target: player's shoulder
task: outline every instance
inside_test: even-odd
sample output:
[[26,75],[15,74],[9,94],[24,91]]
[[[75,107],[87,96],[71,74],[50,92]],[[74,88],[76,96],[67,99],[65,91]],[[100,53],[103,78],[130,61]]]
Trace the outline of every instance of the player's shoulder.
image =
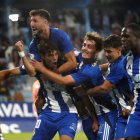
[[51,33],[52,36],[57,38],[59,36],[61,38],[69,38],[69,35],[63,30],[59,28],[52,28],[50,29]]
[[89,72],[89,75],[93,75],[91,74],[96,73],[100,72],[100,70],[99,66],[97,62],[93,62],[93,63],[85,65],[85,70],[88,74]]
[[110,70],[112,73],[116,73],[116,74],[121,72],[124,73],[125,73],[125,57],[123,56],[119,58],[115,63],[111,63],[110,66]]
[[67,33],[63,30],[59,28],[54,28],[54,27],[50,29],[52,34],[65,34]]
[[125,58],[124,56],[120,56],[116,61],[110,64],[111,67],[115,67],[115,68],[123,66],[123,65]]
[[30,46],[34,44],[37,44],[38,42],[38,38],[37,37],[33,37],[30,43]]

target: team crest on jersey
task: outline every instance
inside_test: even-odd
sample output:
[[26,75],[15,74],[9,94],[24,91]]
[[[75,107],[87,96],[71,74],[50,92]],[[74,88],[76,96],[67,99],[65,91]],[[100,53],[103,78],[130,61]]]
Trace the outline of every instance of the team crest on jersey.
[[97,62],[94,62],[92,65],[93,67],[97,65]]

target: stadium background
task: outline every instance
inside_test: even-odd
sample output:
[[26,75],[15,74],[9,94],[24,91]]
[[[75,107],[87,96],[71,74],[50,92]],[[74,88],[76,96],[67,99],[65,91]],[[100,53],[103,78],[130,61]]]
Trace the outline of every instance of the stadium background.
[[[93,30],[99,32],[104,38],[112,33],[120,35],[121,30],[123,26],[131,22],[135,22],[140,25],[140,0],[1,0],[0,3],[0,67],[0,71],[9,68],[13,68],[20,65],[21,63],[16,51],[14,48],[14,43],[20,39],[24,40],[25,44],[25,51],[29,52],[27,47],[31,39],[31,34],[29,26],[29,19],[28,14],[30,10],[34,9],[43,8],[49,10],[52,18],[51,22],[52,26],[61,28],[67,32],[70,36],[72,40],[74,47],[80,50],[83,36],[87,31],[91,31]],[[32,96],[31,89],[32,85],[35,80],[34,78],[30,78],[27,76],[25,77],[18,77],[10,78],[0,83],[0,123],[2,126],[3,132],[8,134],[4,135],[6,140],[21,140],[30,139],[32,134],[33,126],[35,122],[35,117],[32,110]],[[81,124],[80,122],[77,130],[80,131],[76,137],[77,140],[86,140],[84,135],[81,131]],[[14,14],[18,14],[18,19],[13,19],[15,18],[11,17]],[[58,139],[57,135],[54,139]],[[21,134],[14,134],[19,133]]]

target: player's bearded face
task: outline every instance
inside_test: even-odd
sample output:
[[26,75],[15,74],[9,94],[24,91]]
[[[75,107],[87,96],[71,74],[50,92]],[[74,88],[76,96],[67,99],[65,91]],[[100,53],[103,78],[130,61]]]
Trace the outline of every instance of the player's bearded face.
[[38,36],[38,37],[43,33],[44,21],[45,23],[44,19],[39,16],[33,16],[32,15],[30,24],[31,28],[33,37],[34,36]]
[[38,37],[40,36],[43,31],[39,29],[35,28],[33,28],[32,31],[32,35]]
[[85,59],[91,59],[95,58],[96,52],[96,47],[95,49],[96,44],[95,41],[85,40],[84,40],[82,48],[82,57]]

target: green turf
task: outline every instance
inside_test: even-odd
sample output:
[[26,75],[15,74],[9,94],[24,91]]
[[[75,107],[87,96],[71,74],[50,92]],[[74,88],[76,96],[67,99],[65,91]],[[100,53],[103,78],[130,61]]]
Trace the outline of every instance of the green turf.
[[[8,134],[4,134],[4,136],[5,140],[31,140],[32,134],[33,133],[26,133],[16,134],[10,133]],[[87,139],[84,133],[82,132],[80,132],[76,134],[75,140],[87,140]],[[55,140],[59,140],[58,134],[52,139]]]

